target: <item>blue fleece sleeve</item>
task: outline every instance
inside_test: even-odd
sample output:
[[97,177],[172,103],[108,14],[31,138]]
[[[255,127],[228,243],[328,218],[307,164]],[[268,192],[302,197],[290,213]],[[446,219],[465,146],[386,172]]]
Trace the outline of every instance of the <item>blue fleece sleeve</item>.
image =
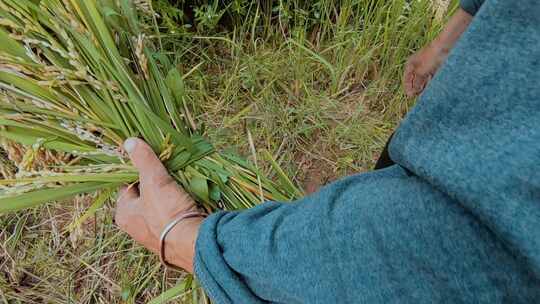
[[484,2],[484,0],[461,0],[460,3],[460,7],[471,15],[473,16],[476,15],[476,14]]
[[290,304],[311,303],[459,303],[482,298],[488,303],[495,303],[504,298],[520,304],[530,301],[533,295],[540,296],[540,292],[526,274],[520,273],[520,266],[491,233],[459,204],[415,176],[410,176],[401,167],[395,166],[387,169],[350,177],[325,187],[321,191],[298,202],[286,204],[270,202],[249,210],[237,212],[220,212],[207,218],[200,229],[196,247],[195,272],[202,285],[213,301],[218,304],[241,303],[285,303]]

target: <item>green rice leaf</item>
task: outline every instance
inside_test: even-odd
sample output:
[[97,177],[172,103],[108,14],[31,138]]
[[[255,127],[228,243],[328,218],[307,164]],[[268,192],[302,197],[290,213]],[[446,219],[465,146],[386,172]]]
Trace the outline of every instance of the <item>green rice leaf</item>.
[[4,30],[0,28],[0,51],[4,52],[8,54],[22,58],[27,61],[29,58],[26,54],[26,50],[20,44],[16,43],[13,39],[9,37],[8,33]]
[[184,294],[186,293],[186,289],[187,281],[182,282],[176,286],[167,290],[158,296],[147,303],[148,304],[163,304],[180,297]]
[[166,77],[166,83],[172,94],[175,98],[178,103],[181,103],[185,94],[185,90],[183,80],[181,75],[177,68],[172,68],[168,73]]
[[198,198],[204,202],[209,202],[210,200],[209,189],[207,179],[202,176],[198,174],[194,176],[193,176],[190,181],[190,186],[191,192],[197,196]]
[[264,150],[264,154],[268,160],[269,160],[272,167],[277,174],[280,182],[281,187],[284,187],[289,193],[294,194],[293,198],[300,198],[304,195],[294,184],[288,177],[274,159],[270,153],[266,150]]
[[51,188],[43,190],[39,190],[14,196],[4,197],[0,198],[0,214],[8,212],[16,211],[36,206],[48,202],[69,198],[82,193],[89,193],[101,189],[114,188],[118,187],[120,183],[88,182],[87,182],[86,183],[82,183],[65,186],[58,188]]

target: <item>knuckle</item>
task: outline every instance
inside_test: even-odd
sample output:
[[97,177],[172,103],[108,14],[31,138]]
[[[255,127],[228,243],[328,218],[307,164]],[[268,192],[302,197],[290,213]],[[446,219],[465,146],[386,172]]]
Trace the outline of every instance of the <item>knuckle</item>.
[[172,185],[176,185],[175,181],[172,178],[172,177],[167,174],[160,174],[152,177],[151,181],[153,185],[159,188],[168,187]]

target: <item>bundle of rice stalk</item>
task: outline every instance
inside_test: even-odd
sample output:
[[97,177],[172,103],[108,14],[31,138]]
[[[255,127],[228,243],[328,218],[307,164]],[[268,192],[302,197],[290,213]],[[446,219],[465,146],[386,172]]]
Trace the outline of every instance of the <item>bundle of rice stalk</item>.
[[[136,136],[141,137],[152,146],[173,177],[207,210],[248,208],[264,200],[289,200],[303,195],[271,160],[278,177],[276,183],[262,176],[253,165],[233,155],[218,152],[195,130],[189,113],[182,75],[164,55],[157,55],[157,49],[147,35],[148,29],[140,25],[139,14],[130,0],[0,0],[0,137],[28,147],[15,177],[0,179],[0,213],[15,211],[53,201],[66,199],[82,193],[102,192],[96,199],[101,202],[120,185],[137,181],[139,176],[120,147],[126,138]],[[56,161],[47,166],[32,167],[33,160],[44,151],[58,156]]]
[[79,0],[0,0],[0,136],[31,147],[26,153],[31,154],[43,149],[56,151],[72,156],[46,170],[34,171],[20,167],[17,178],[0,180],[3,187],[0,202],[0,212],[13,211],[91,191],[114,188],[121,184],[135,182],[138,175],[119,146],[126,138],[138,135],[153,147],[176,180],[210,210],[218,208],[234,209],[250,207],[263,199],[286,200],[302,195],[279,169],[280,182],[275,183],[260,175],[254,167],[243,160],[231,155],[219,153],[190,127],[192,123],[188,112],[181,73],[164,59],[157,60],[151,45],[147,44],[130,1],[96,0],[87,1]]

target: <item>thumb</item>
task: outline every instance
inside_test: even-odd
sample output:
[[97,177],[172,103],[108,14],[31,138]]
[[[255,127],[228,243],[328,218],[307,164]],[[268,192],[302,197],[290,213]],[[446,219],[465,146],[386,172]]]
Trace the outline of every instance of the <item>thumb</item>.
[[156,177],[168,176],[168,172],[150,146],[142,140],[138,138],[133,137],[127,139],[124,143],[124,149],[128,154],[133,164],[139,172],[140,179],[143,184],[147,180],[153,179]]

